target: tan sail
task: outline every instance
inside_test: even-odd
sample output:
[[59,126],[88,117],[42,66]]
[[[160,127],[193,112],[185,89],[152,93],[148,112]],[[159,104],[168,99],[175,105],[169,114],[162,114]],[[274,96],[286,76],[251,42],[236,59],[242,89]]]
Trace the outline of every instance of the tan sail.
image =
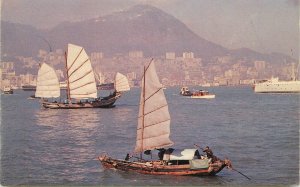
[[35,97],[48,98],[55,98],[60,97],[60,92],[59,81],[55,71],[53,68],[45,63],[43,63],[40,68],[38,72],[37,83],[35,95]]
[[173,145],[173,142],[169,139],[170,131],[170,116],[166,99],[163,91],[163,87],[158,78],[155,67],[153,62],[150,62],[149,66],[145,69],[144,74],[142,86],[142,90],[140,100],[139,116],[138,120],[137,135],[137,139],[136,143],[135,152],[141,152],[145,150],[152,150],[156,148],[161,148]]
[[115,90],[118,92],[129,91],[130,89],[129,83],[127,77],[124,75],[118,72],[115,77]]
[[77,99],[97,98],[97,94],[96,83],[94,73],[91,64],[91,62],[88,56],[83,48],[79,46],[71,44],[68,44],[67,63],[67,68],[68,82],[70,98]]

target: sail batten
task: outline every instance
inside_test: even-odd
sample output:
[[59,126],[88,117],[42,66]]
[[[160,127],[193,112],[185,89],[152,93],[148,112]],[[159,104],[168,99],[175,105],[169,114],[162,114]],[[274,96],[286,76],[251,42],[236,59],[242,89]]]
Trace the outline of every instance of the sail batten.
[[[76,57],[72,62],[71,64],[70,62],[70,67],[69,65],[67,71],[69,71],[73,66],[77,60],[83,50],[82,46],[81,49],[77,56]],[[71,46],[73,44],[69,44],[68,46],[68,50],[70,45]],[[74,46],[75,46],[75,45],[74,44]],[[79,47],[79,46],[78,45],[78,47]]]
[[159,89],[148,97],[149,98],[145,98],[145,102],[150,98],[160,91],[162,88],[162,87]]
[[[155,136],[147,137],[144,138],[144,140],[153,138],[153,139],[157,137],[159,137],[165,135],[169,135],[169,133],[163,133],[165,134],[160,134]],[[160,146],[161,146],[161,145],[160,144]]]
[[[164,105],[156,109],[144,114],[144,115],[145,116],[152,113],[153,112],[154,112],[164,107],[167,107],[169,105]],[[140,116],[137,118],[140,118],[144,116]]]
[[36,97],[47,98],[55,98],[60,97],[60,90],[58,78],[54,69],[50,66],[45,63],[43,63],[38,71],[37,84],[35,95]]
[[69,76],[70,77],[78,70],[84,65],[84,63],[88,61],[90,59],[86,59],[82,64],[82,65],[75,69]]
[[[93,84],[93,82],[89,82],[89,83],[84,84],[86,85],[81,85],[81,86],[70,89],[70,90],[74,91],[78,89],[82,89],[81,88],[90,84]],[[93,92],[92,91],[92,93],[93,93]]]
[[71,44],[68,44],[67,65],[68,84],[68,89],[70,93],[70,98],[76,99],[89,98],[97,98],[97,92],[95,76],[94,76],[92,67],[91,62],[83,47]]
[[[158,122],[158,123],[147,125],[149,126],[144,127],[144,129],[152,126],[155,125],[169,121],[170,121],[170,119],[166,119],[168,120]],[[142,129],[141,127],[140,129],[136,129],[138,130]]]
[[135,152],[141,152],[146,150],[150,150],[156,148],[161,148],[173,145],[173,142],[169,139],[170,133],[170,116],[166,99],[160,82],[156,73],[154,63],[150,62],[149,66],[145,68],[142,84],[142,90],[140,98],[140,104],[138,121],[137,132],[137,139],[136,143]]
[[91,71],[89,72],[88,72],[84,75],[76,79],[69,83],[74,83],[89,75],[92,71]]

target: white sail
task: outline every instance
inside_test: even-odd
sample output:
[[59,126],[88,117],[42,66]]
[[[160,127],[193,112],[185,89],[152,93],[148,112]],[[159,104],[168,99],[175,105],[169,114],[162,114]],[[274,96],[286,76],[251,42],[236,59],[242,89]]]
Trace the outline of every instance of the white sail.
[[118,92],[129,91],[130,89],[129,83],[127,77],[124,75],[118,72],[115,77],[115,90]]
[[54,69],[50,66],[45,63],[43,63],[40,68],[38,72],[37,83],[35,95],[35,97],[48,98],[55,98],[60,97],[60,90],[58,78]]
[[168,110],[168,106],[163,90],[163,86],[159,81],[158,77],[156,73],[155,67],[152,61],[146,70],[145,68],[144,76],[142,82],[142,90],[140,100],[139,116],[138,120],[137,135],[137,139],[136,143],[135,152],[141,152],[145,150],[152,150],[156,148],[161,148],[173,145],[173,142],[169,139],[170,131],[170,115]]
[[67,72],[70,98],[78,99],[97,98],[97,94],[96,83],[94,73],[91,64],[91,62],[88,56],[85,51],[82,47],[71,44],[68,44],[67,65]]

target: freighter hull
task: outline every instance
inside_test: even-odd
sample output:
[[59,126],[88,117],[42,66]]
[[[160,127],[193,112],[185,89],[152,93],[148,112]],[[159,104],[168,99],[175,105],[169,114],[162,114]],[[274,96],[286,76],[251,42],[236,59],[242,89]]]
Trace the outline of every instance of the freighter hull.
[[258,83],[254,85],[254,91],[257,93],[296,93],[300,92],[300,81],[278,81],[278,79],[275,80],[275,81],[271,79],[272,80],[261,83]]

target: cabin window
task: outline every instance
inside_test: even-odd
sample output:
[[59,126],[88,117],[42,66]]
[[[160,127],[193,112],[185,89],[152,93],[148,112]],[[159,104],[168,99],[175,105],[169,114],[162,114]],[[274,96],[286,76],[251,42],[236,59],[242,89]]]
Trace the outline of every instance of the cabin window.
[[189,160],[171,160],[167,163],[170,163],[172,165],[185,165],[189,164]]

